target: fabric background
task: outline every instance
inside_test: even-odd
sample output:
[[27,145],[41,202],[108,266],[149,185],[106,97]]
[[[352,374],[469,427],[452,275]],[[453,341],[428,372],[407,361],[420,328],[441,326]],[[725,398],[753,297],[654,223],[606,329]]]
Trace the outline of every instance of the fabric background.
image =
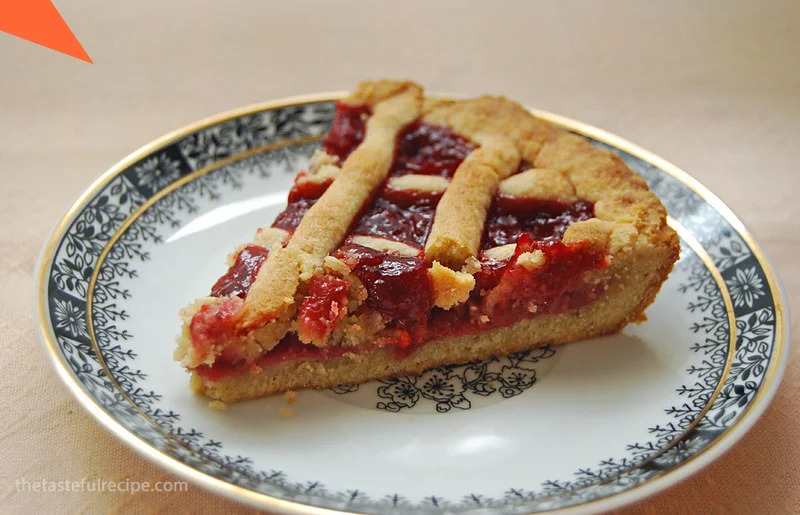
[[[418,0],[399,2],[276,2],[191,0],[112,2],[100,0],[60,0],[55,3],[96,64],[90,65],[0,33],[0,359],[0,389],[4,411],[0,419],[0,512],[14,513],[252,512],[194,486],[185,493],[18,493],[13,481],[43,479],[171,480],[175,478],[130,450],[97,425],[79,406],[58,379],[38,341],[31,306],[32,273],[41,244],[67,206],[92,179],[133,150],[168,131],[223,110],[289,95],[347,89],[366,77],[410,77],[439,92],[504,94],[524,103],[603,127],[668,159],[698,178],[728,204],[762,243],[778,269],[792,303],[800,300],[799,238],[797,234],[800,149],[800,2],[703,1],[641,2],[637,0],[534,2],[429,2]],[[762,419],[730,452],[689,480],[617,513],[800,513],[800,346],[794,338],[783,384]]]

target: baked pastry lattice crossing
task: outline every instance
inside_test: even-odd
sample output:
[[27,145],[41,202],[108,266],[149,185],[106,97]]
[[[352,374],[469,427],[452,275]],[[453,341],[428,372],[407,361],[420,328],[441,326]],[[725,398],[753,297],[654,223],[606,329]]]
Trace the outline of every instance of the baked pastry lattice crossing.
[[472,361],[547,344],[558,344],[617,331],[632,321],[641,321],[680,253],[677,235],[667,226],[665,209],[642,180],[613,153],[593,147],[588,141],[536,118],[515,102],[494,96],[453,102],[424,98],[422,88],[408,81],[365,82],[339,104],[333,125],[307,171],[298,174],[284,210],[270,227],[258,229],[253,241],[231,254],[228,271],[213,285],[210,297],[200,298],[182,312],[184,323],[176,356],[191,373],[193,390],[230,403],[299,388],[318,388],[415,373],[434,366]]

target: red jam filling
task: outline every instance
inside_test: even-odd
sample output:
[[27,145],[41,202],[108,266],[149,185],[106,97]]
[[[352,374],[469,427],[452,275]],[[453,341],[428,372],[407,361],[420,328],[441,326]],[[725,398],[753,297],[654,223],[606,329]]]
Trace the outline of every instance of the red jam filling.
[[365,349],[360,349],[342,346],[318,347],[313,345],[303,344],[295,335],[288,335],[269,353],[261,357],[258,361],[258,365],[263,366],[267,366],[277,364],[284,361],[299,359],[330,359],[340,357],[348,353],[357,354],[365,352]]
[[234,295],[244,299],[261,266],[268,254],[268,250],[263,247],[255,245],[249,245],[243,249],[237,254],[235,262],[223,276],[219,278],[212,288],[211,292],[211,296],[218,297],[224,297]]
[[286,209],[278,215],[271,227],[282,229],[292,233],[296,229],[303,217],[316,202],[318,198],[298,198],[288,204]]
[[[590,301],[587,297],[597,293],[593,284],[585,290],[584,273],[605,268],[607,264],[604,251],[591,247],[583,242],[565,244],[560,241],[535,241],[526,233],[519,237],[514,255],[504,269],[484,264],[476,276],[477,289],[492,288],[481,301],[484,311],[501,324],[510,323],[526,310],[532,313],[558,313],[571,310]],[[530,271],[516,262],[521,254],[539,250],[544,256],[544,265]]]
[[570,204],[553,201],[547,201],[527,198],[511,197],[500,194],[495,199],[487,216],[482,248],[486,249],[511,243],[515,243],[521,234],[529,234],[533,240],[546,241],[559,241],[568,227],[576,222],[594,217],[593,203],[581,200]]
[[347,294],[350,286],[348,282],[339,278],[329,275],[318,274],[311,278],[307,295],[304,299],[298,311],[298,317],[300,336],[305,340],[323,341],[341,318],[346,314]]
[[356,235],[366,235],[386,238],[392,240],[423,247],[430,231],[435,213],[435,205],[427,204],[412,205],[403,207],[383,198],[377,198],[351,229],[350,233]]
[[[583,277],[586,272],[603,269],[607,266],[604,252],[589,247],[581,242],[566,244],[559,241],[533,241],[527,233],[519,238],[514,256],[507,262],[489,260],[483,263],[480,271],[475,274],[476,286],[470,299],[465,304],[449,310],[435,310],[429,325],[429,338],[467,334],[483,331],[489,328],[511,325],[519,320],[532,318],[544,314],[556,314],[576,309],[593,301],[606,290],[603,284],[586,284]],[[516,262],[520,254],[539,250],[544,254],[545,262],[540,268],[529,270]]]
[[218,342],[227,340],[233,337],[235,330],[236,315],[244,302],[240,297],[224,298],[221,303],[207,304],[203,305],[193,316],[189,326],[189,330],[194,350],[199,354],[199,359],[204,360],[211,354]]
[[333,181],[333,179],[329,179],[325,181],[321,182],[306,181],[301,179],[307,176],[306,172],[301,172],[296,178],[293,186],[288,195],[288,203],[291,204],[302,199],[317,199],[322,196]]
[[374,347],[364,348],[339,346],[321,347],[302,343],[296,335],[289,334],[269,352],[257,359],[255,363],[244,361],[216,361],[213,366],[202,365],[193,369],[200,376],[210,381],[216,381],[234,374],[251,370],[258,371],[260,367],[272,366],[287,361],[303,359],[308,360],[312,359],[325,360],[344,356],[346,354],[362,354],[374,349]]
[[436,207],[444,192],[438,192],[411,190],[394,189],[387,183],[380,192],[380,197],[402,208],[408,208],[414,206],[429,206]]
[[389,175],[421,174],[426,175],[437,175],[445,177],[452,177],[460,164],[476,146],[447,127],[418,122],[414,122],[407,127],[398,137],[395,152],[395,159]]
[[347,264],[367,289],[369,296],[364,303],[371,309],[392,320],[392,327],[408,332],[415,341],[422,336],[429,315],[433,305],[433,291],[428,275],[427,266],[421,258],[391,255],[359,245],[348,244],[342,247],[336,252],[337,256]]
[[358,105],[351,105],[340,102],[337,105],[336,115],[329,132],[323,142],[323,148],[327,154],[339,157],[341,164],[350,154],[364,139],[367,120],[371,114],[370,106]]

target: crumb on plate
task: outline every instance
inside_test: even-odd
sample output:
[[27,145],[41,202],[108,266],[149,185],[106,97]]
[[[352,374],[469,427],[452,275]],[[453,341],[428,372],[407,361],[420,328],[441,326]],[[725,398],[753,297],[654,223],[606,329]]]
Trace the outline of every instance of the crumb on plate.
[[209,407],[216,410],[226,410],[227,408],[227,404],[222,401],[218,400],[214,400],[210,402],[209,403]]

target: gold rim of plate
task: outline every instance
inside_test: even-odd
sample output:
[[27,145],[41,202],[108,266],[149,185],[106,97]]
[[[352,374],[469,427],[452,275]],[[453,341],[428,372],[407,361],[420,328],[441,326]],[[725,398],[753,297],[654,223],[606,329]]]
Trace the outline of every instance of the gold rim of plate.
[[[346,91],[291,97],[253,105],[229,111],[204,119],[171,132],[145,145],[121,160],[100,176],[78,196],[59,221],[43,246],[36,269],[34,287],[34,308],[42,341],[61,379],[88,412],[122,441],[140,453],[173,472],[211,490],[249,504],[282,512],[315,515],[342,514],[358,515],[352,512],[323,508],[277,498],[230,483],[192,467],[158,449],[124,426],[98,403],[70,371],[50,329],[47,291],[47,277],[57,247],[73,218],[86,202],[124,170],[144,157],[190,134],[233,119],[267,110],[305,104],[337,100],[345,96]],[[667,173],[692,190],[717,211],[733,228],[750,248],[763,270],[770,288],[775,309],[775,341],[772,357],[760,388],[739,419],[706,447],[674,468],[620,493],[555,511],[562,512],[592,505],[599,511],[604,504],[619,506],[632,502],[669,486],[699,470],[726,450],[748,430],[761,414],[774,394],[785,365],[788,333],[788,316],[785,296],[771,262],[753,236],[727,206],[696,179],[670,162],[618,136],[588,124],[545,111],[529,109],[534,115],[565,129],[587,136],[633,155]],[[729,320],[731,341],[725,368],[713,395],[695,421],[679,436],[646,462],[650,461],[670,448],[702,419],[725,383],[735,351],[735,320],[729,293],[716,266],[702,247],[678,222],[671,218],[670,223],[710,270],[723,295]],[[280,142],[236,154],[178,180],[181,185],[212,169],[273,147],[284,146]],[[141,212],[141,207],[127,217],[117,234],[121,233]],[[96,352],[100,365],[107,368],[102,355]],[[116,237],[112,239],[101,254],[106,254]],[[685,476],[677,477],[680,470],[686,471]]]

